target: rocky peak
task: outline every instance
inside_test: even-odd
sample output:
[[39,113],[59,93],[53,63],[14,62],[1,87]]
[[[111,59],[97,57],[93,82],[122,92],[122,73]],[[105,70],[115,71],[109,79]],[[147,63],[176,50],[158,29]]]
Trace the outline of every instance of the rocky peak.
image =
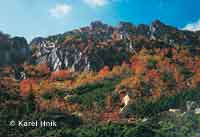
[[10,39],[12,47],[21,48],[28,48],[29,45],[28,44],[25,38],[23,37],[13,37],[15,38],[11,38],[11,41]]
[[37,37],[33,39],[30,43],[30,45],[37,45],[41,43],[46,39],[42,37]]
[[137,26],[136,33],[137,36],[143,36],[147,38],[149,38],[150,33],[149,26],[144,24],[141,24]]
[[122,22],[122,21],[118,24],[117,28],[120,29],[129,29],[134,28],[134,25],[132,23],[128,22]]
[[9,35],[4,33],[0,31],[0,40],[8,40],[9,39]]
[[[139,47],[153,45],[152,43],[159,43],[172,46],[177,44],[182,45],[194,45],[199,44],[200,38],[197,31],[196,33],[192,32],[179,30],[177,28],[167,25],[157,20],[148,25],[142,24],[135,26],[131,23],[127,22],[120,22],[118,26],[110,26],[99,21],[94,21],[88,26],[61,34],[52,36],[45,38],[40,37],[36,38],[30,43],[32,51],[33,60],[37,63],[44,63],[48,64],[51,70],[53,71],[65,68],[68,68],[72,70],[76,70],[80,71],[85,70],[98,70],[106,65],[110,67],[120,64],[123,61],[128,61],[129,57],[136,50],[133,48]],[[134,39],[138,40],[140,42],[134,42]]]
[[159,32],[164,33],[168,33],[173,31],[177,31],[177,29],[176,28],[165,24],[158,20],[155,20],[155,22],[154,20],[150,26],[149,25],[151,33],[158,33]]
[[136,28],[132,23],[126,22],[120,22],[116,28],[115,28],[120,34],[124,35],[124,38],[126,38],[130,36],[131,35],[135,34],[136,32]]
[[[134,46],[138,46],[130,41],[131,36],[136,38],[140,36],[150,40],[166,43],[166,45],[183,44],[188,44],[193,43],[192,38],[194,34],[192,31],[191,34],[179,30],[173,27],[166,25],[158,20],[156,20],[150,25],[140,24],[142,25],[135,26],[131,23],[127,22],[120,22],[118,26],[114,27],[110,26],[99,21],[95,21],[91,23],[89,27],[87,26],[75,31],[66,32],[66,33],[53,36],[46,38],[38,38],[34,39],[31,43],[33,45],[37,45],[36,51],[34,54],[36,58],[36,63],[46,63],[50,65],[51,70],[58,70],[64,68],[68,68],[72,70],[88,70],[92,69],[94,70],[98,70],[105,65],[107,65],[111,67],[116,64],[120,64],[122,60],[128,60],[128,55],[132,54],[133,49],[134,51]],[[120,45],[115,43],[112,38],[114,33],[120,41],[124,41]],[[150,43],[140,43],[143,45],[146,45]],[[109,44],[108,41],[112,41]],[[61,47],[58,45],[62,45]]]
[[152,22],[151,25],[151,26],[164,27],[168,25],[166,25],[159,20],[156,20]]
[[10,38],[10,36],[1,32],[0,35],[0,66],[5,66],[19,64],[24,63],[24,61],[28,61],[30,53],[29,47],[27,42],[25,38],[21,37],[16,37]]
[[96,30],[94,29],[103,28],[101,29],[108,27],[108,25],[103,23],[100,21],[93,21],[95,22],[91,22],[90,27],[91,25],[91,29]]

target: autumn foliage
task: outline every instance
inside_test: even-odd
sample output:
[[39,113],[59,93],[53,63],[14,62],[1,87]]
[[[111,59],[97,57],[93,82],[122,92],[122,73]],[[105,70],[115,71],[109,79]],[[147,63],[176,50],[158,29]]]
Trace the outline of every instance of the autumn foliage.
[[[40,111],[58,109],[62,111],[76,112],[80,107],[84,112],[91,111],[89,107],[84,107],[84,105],[90,106],[89,102],[96,103],[96,100],[100,102],[99,104],[108,97],[109,108],[116,107],[112,106],[120,102],[124,96],[128,93],[133,103],[135,103],[140,99],[149,101],[154,101],[158,100],[162,97],[174,96],[183,91],[196,88],[200,83],[200,56],[193,56],[187,49],[165,48],[158,48],[149,50],[144,48],[130,57],[130,60],[122,62],[121,65],[109,66],[104,66],[98,71],[72,72],[68,70],[62,70],[51,72],[46,64],[42,64],[34,66],[32,65],[24,65],[24,69],[28,79],[20,81],[18,84],[15,80],[4,78],[1,82],[1,86],[6,87],[15,88],[19,87],[19,92],[22,97],[28,97],[32,91],[37,99],[38,106]],[[103,119],[112,119],[114,113],[107,113],[106,111]],[[111,100],[108,96],[114,94],[116,97]],[[6,68],[4,70],[5,74],[9,73],[10,69]],[[65,100],[66,97],[70,99]],[[95,107],[99,109],[99,106]]]
[[53,72],[52,71],[50,78],[51,81],[58,80],[62,80],[67,79],[70,75],[70,71],[68,70],[61,70]]
[[[131,57],[128,63],[124,61],[121,65],[113,66],[111,69],[109,66],[105,66],[97,72],[90,71],[88,72],[73,72],[73,73],[68,70],[62,70],[51,72],[50,76],[42,79],[40,77],[39,95],[56,90],[63,90],[67,89],[70,90],[75,89],[83,85],[95,83],[101,81],[106,77],[113,78],[122,78],[121,82],[116,85],[115,89],[119,94],[120,91],[131,92],[133,99],[141,98],[150,99],[154,99],[158,98],[162,96],[171,96],[185,89],[189,89],[194,88],[200,83],[200,73],[199,69],[200,65],[200,57],[193,57],[189,51],[185,49],[167,48],[158,48],[150,50],[143,48],[136,54]],[[36,85],[34,80],[24,80],[20,82],[20,94],[23,96],[27,96],[32,89]],[[30,66],[28,67],[33,73],[39,72],[42,74],[46,74],[50,73],[48,66],[44,64],[39,64],[35,68]]]
[[38,85],[36,81],[31,79],[27,79],[29,80],[22,80],[20,83],[20,95],[24,97],[29,96],[31,92],[32,92],[38,88]]
[[99,77],[103,77],[102,78],[106,76],[110,71],[110,68],[108,66],[104,66],[99,72]]
[[50,70],[47,64],[38,64],[36,67],[36,69],[39,73],[44,74],[44,75],[49,73],[50,71]]

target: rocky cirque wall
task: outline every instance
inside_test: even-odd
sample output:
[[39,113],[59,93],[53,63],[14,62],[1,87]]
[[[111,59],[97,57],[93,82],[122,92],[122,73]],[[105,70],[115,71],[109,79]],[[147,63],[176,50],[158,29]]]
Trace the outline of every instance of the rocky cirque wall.
[[0,33],[0,67],[4,66],[13,65],[24,63],[24,62],[29,60],[30,55],[30,51],[29,46],[25,38],[21,37],[16,37],[10,38],[10,36],[6,34]]
[[99,21],[92,22],[89,26],[67,32],[66,33],[48,37],[46,38],[34,38],[30,45],[32,48],[33,54],[32,58],[36,64],[39,63],[47,63],[52,70],[58,70],[63,68],[67,68],[73,71],[77,70],[81,71],[86,70],[98,70],[102,67],[106,65],[110,67],[120,64],[124,61],[128,61],[130,55],[135,53],[135,51],[138,47],[140,48],[146,45],[149,46],[159,45],[161,47],[167,46],[184,45],[191,45],[195,46],[199,45],[199,34],[194,32],[179,30],[174,27],[166,25],[157,20],[152,23],[153,24],[147,25],[142,24],[135,27],[133,24],[126,22],[120,22],[118,26],[114,27],[103,23]]
[[179,30],[177,28],[167,25],[157,20],[148,25],[143,24],[136,26],[127,22],[121,22],[115,27],[105,24],[99,21],[92,22],[89,26],[83,27],[79,29],[75,29],[71,31],[65,33],[52,36],[45,38],[40,37],[33,39],[29,45],[28,45],[26,40],[22,37],[18,37],[10,38],[7,34],[0,33],[0,66],[19,64],[24,62],[28,62],[32,64],[47,64],[52,71],[54,71],[66,68],[70,69],[72,71],[79,71],[94,70],[98,71],[100,69],[104,66],[108,66],[111,68],[115,65],[119,65],[124,61],[128,62],[131,55],[135,54],[137,51],[143,47],[152,48],[156,47],[163,48],[163,47],[180,45],[198,47],[200,44],[200,32],[194,32]]

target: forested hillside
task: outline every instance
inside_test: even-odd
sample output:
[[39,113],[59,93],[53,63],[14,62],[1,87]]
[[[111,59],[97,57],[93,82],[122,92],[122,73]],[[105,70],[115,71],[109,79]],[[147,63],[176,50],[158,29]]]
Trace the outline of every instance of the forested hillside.
[[[41,136],[64,137],[62,136],[79,137],[168,137],[198,137],[200,133],[200,101],[200,36],[198,32],[183,31],[156,21],[149,25],[143,25],[135,26],[130,23],[122,22],[115,27],[104,24],[98,21],[93,23],[89,26],[46,38],[36,38],[28,45],[25,39],[21,38],[11,38],[7,35],[1,33],[0,40],[1,63],[0,78],[0,126],[0,136],[16,137]],[[17,121],[21,120],[28,121],[54,120],[58,125],[55,127],[39,128],[34,126],[30,127],[20,127],[16,125],[9,125],[12,120]]]

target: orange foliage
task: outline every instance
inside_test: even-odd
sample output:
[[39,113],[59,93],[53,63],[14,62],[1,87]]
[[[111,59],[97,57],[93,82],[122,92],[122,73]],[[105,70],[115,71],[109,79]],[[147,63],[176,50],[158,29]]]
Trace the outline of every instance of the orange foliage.
[[43,94],[50,91],[54,89],[53,84],[52,86],[52,82],[51,84],[49,80],[43,80],[42,82],[41,80],[39,92],[36,94]]
[[139,93],[140,91],[142,78],[137,75],[138,76],[127,77],[129,78],[124,79],[119,83],[121,84],[118,84],[115,88],[115,89],[118,93],[122,92],[126,92],[128,91],[134,93],[134,96],[139,96],[138,93],[141,94]]
[[112,69],[112,70],[109,74],[110,77],[119,76],[126,74],[128,74],[132,73],[131,68],[130,70],[130,65],[124,62],[123,61],[122,65],[118,66],[114,66]]
[[103,77],[107,76],[110,71],[110,68],[108,66],[104,66],[99,72],[99,76],[102,77]]
[[151,79],[155,78],[160,77],[160,73],[155,70],[150,70],[148,71],[146,76],[150,79]]
[[34,80],[28,79],[30,80],[22,80],[20,83],[20,95],[24,97],[28,96],[28,94],[29,96],[32,91],[37,89],[38,87],[37,82]]
[[168,59],[164,59],[163,61],[158,62],[157,66],[156,64],[157,68],[160,68],[158,69],[162,72],[169,72],[173,73],[177,71],[177,65],[173,63],[170,63],[172,62]]
[[153,97],[156,99],[161,97],[161,91],[159,90],[157,90],[153,92]]
[[61,70],[53,72],[52,71],[50,78],[51,81],[58,80],[64,80],[68,78],[70,76],[71,72],[67,70]]
[[91,71],[90,72],[86,72],[78,73],[78,74],[75,80],[73,81],[72,86],[74,88],[79,87],[79,86],[87,84],[97,82],[95,81],[99,80],[99,77],[96,75],[97,74]]
[[[51,92],[57,89],[61,90],[70,89],[74,89],[83,85],[96,82],[101,80],[106,77],[114,78],[120,75],[122,79],[119,84],[117,84],[115,88],[116,92],[121,93],[130,93],[131,98],[133,102],[138,98],[149,99],[157,99],[163,96],[170,96],[182,91],[188,88],[195,88],[200,82],[200,57],[196,56],[192,56],[191,53],[184,49],[178,50],[174,48],[170,49],[164,48],[148,50],[144,48],[130,59],[130,64],[123,62],[122,65],[113,66],[112,70],[107,66],[103,67],[98,73],[92,71],[82,72],[74,72],[73,74],[67,70],[63,70],[52,72],[49,79],[42,79],[40,83],[40,89],[38,93],[43,93],[37,95],[41,95],[46,92]],[[67,110],[71,112],[76,111],[80,106],[77,104],[73,104],[67,103],[62,100],[57,99],[53,98],[54,99],[41,101],[40,106],[41,110],[44,109],[52,109],[57,108],[61,110]],[[24,80],[20,82],[20,96],[28,96],[29,94],[37,85],[36,81],[32,80]],[[42,72],[43,75],[49,73],[49,69],[47,65],[42,64],[35,66],[26,66],[25,69],[26,72]],[[191,76],[184,72],[182,68],[186,68],[193,73]],[[112,100],[109,96],[108,101],[108,106],[112,108]],[[73,80],[68,78],[73,76]],[[148,61],[153,60],[153,63]],[[57,80],[64,80],[62,81],[55,81]],[[32,76],[38,76],[36,75],[29,75]]]
[[200,60],[196,60],[194,61],[189,61],[186,65],[186,67],[192,71],[194,73],[198,72],[200,67]]
[[134,73],[136,74],[140,74],[144,72],[145,72],[146,67],[146,63],[142,60],[138,59],[136,59],[132,60],[132,62],[131,67]]
[[36,70],[43,74],[48,74],[50,71],[48,66],[46,65],[48,64],[39,64],[36,66]]

